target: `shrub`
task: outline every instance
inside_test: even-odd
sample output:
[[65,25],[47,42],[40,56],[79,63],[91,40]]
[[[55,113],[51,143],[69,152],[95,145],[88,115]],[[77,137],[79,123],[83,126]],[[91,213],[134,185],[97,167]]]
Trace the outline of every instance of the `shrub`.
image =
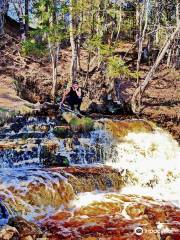
[[29,55],[42,56],[46,55],[47,51],[46,44],[44,43],[39,43],[37,42],[33,39],[29,39],[27,40],[22,42],[21,45],[21,50],[22,54],[26,56]]

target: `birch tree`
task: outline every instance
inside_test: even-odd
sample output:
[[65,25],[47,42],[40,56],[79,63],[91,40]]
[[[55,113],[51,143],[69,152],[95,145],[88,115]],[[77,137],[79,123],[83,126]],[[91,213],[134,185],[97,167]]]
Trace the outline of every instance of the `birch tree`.
[[76,36],[77,24],[77,14],[76,10],[77,2],[76,0],[70,0],[69,12],[70,12],[69,22],[70,34],[70,40],[72,52],[71,62],[70,71],[70,75],[71,81],[75,80],[77,75],[77,69],[78,51],[77,47],[78,48],[77,44],[78,44]]
[[179,8],[180,4],[178,2],[176,5],[176,26],[174,30],[167,40],[165,41],[164,45],[159,53],[159,54],[155,62],[146,76],[145,80],[142,83],[135,91],[132,98],[131,103],[133,112],[135,113],[139,113],[141,109],[140,101],[143,95],[143,94],[147,87],[154,74],[169,48],[174,40],[177,34],[179,34],[180,30],[180,23],[179,12]]
[[[137,68],[136,67],[137,74],[137,83],[139,86],[139,73],[141,57],[142,56],[143,44],[145,37],[146,31],[148,24],[148,14],[149,0],[145,0],[143,4],[143,7],[142,16],[140,16],[140,31],[139,38],[138,42],[139,42],[138,47],[138,51]],[[143,27],[142,26],[143,18],[144,20],[144,27]],[[142,27],[143,29],[142,31]]]

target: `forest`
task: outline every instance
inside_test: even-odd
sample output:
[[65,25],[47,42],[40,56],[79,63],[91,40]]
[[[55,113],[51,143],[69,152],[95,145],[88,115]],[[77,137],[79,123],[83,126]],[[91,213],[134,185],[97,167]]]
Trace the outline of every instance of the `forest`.
[[0,240],[49,240],[86,240],[180,240],[179,217],[180,197],[179,193],[180,175],[180,14],[180,4],[179,0],[52,0],[0,0],[0,170]]

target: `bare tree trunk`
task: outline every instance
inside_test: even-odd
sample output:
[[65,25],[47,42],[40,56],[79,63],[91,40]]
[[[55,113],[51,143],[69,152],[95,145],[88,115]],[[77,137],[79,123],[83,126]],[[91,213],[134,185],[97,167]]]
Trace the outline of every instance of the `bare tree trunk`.
[[52,94],[53,102],[55,102],[56,89],[57,83],[57,64],[55,56],[52,55],[51,57],[52,61],[52,75],[53,79],[51,80],[53,80],[52,89]]
[[0,36],[4,34],[4,15],[7,13],[8,9],[8,0],[0,0]]
[[18,5],[17,7],[15,2],[13,2],[13,3],[15,10],[19,19],[20,29],[21,40],[24,41],[26,39],[25,28],[25,24],[23,18],[23,11],[22,4],[22,0],[18,0],[17,5]]
[[[137,72],[137,84],[139,84],[139,74],[140,64],[142,53],[143,48],[143,44],[144,40],[147,27],[148,21],[148,5],[149,1],[147,0],[146,0],[144,4],[144,8],[143,13],[144,13],[143,15],[145,15],[145,21],[144,26],[141,37],[139,38],[139,42],[138,57],[136,70]],[[143,19],[144,16],[142,16]],[[140,32],[141,34],[141,29]],[[142,20],[141,21],[142,23]]]
[[[140,105],[138,105],[139,101],[142,97],[142,95],[144,92],[146,88],[149,83],[149,82],[152,78],[156,70],[163,58],[164,58],[165,54],[173,41],[174,41],[175,38],[177,33],[180,31],[180,23],[178,19],[177,24],[177,26],[174,31],[166,42],[164,46],[156,60],[154,64],[148,73],[144,81],[135,91],[132,98],[131,103],[133,112],[136,113],[140,112]],[[139,100],[138,98],[139,96]]]
[[75,80],[77,76],[77,71],[78,55],[78,48],[77,43],[75,38],[75,34],[74,34],[76,29],[75,22],[75,15],[74,17],[75,13],[73,12],[74,8],[73,6],[74,1],[72,0],[70,0],[70,40],[72,52],[71,64],[70,69],[70,77],[71,81]]
[[0,36],[4,34],[4,16],[1,12],[0,15]]
[[[57,66],[59,55],[60,47],[60,43],[58,41],[53,43],[52,44],[50,38],[48,42],[49,44],[49,49],[51,57],[52,69],[52,91],[51,91],[53,102],[55,102],[56,93],[57,87]],[[56,25],[58,21],[57,18],[56,10],[57,4],[56,0],[53,0],[54,10],[54,11],[52,15],[52,19],[50,19],[50,24],[54,24]],[[57,37],[57,33],[55,33],[56,35]]]
[[29,0],[25,0],[25,33],[26,37],[28,37],[29,27]]
[[89,78],[90,62],[91,58],[91,52],[88,53],[87,66],[87,70],[85,82],[87,83],[87,82]]
[[[86,72],[85,85],[87,85],[89,77],[90,66],[91,60],[91,55],[92,55],[90,51],[88,52],[87,67],[86,71],[88,72]],[[91,37],[92,39],[94,35],[95,25],[95,13],[93,13],[92,16],[92,22],[91,27],[92,25],[91,30]],[[92,4],[91,5],[92,7]]]
[[136,46],[138,46],[138,44],[140,38],[140,26],[141,28],[140,19],[140,4],[139,1],[136,5],[136,37],[135,41],[137,44]]
[[120,33],[122,20],[122,5],[120,1],[119,17],[118,26],[118,31],[116,37],[116,41],[118,41]]
[[172,49],[169,49],[168,53],[167,62],[167,67],[170,67],[171,63],[172,53]]
[[59,52],[60,50],[59,43],[52,44],[49,40],[49,48],[51,57],[52,71],[52,89],[51,93],[53,101],[54,103],[55,101],[55,99],[57,87],[57,67]]

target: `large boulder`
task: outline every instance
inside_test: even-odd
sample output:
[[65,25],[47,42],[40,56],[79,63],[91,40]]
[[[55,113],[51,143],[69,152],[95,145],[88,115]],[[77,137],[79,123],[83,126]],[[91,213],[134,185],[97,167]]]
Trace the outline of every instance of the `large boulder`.
[[16,217],[10,218],[8,224],[14,228],[19,232],[20,239],[24,239],[23,240],[27,239],[31,240],[30,239],[34,240],[41,237],[42,236],[42,232],[38,226],[36,224],[29,222],[21,217],[17,216]]

